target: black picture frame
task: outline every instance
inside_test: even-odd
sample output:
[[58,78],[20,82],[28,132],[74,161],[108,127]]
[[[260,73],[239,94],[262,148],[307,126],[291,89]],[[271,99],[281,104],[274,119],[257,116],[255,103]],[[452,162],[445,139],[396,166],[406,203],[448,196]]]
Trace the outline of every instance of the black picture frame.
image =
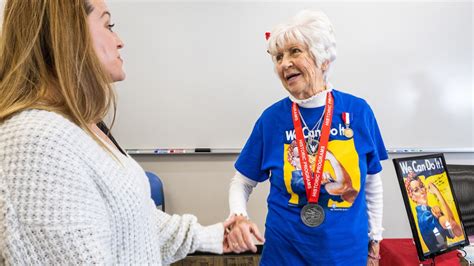
[[444,154],[433,154],[392,159],[394,164],[408,218],[413,236],[419,259],[423,261],[462,247],[469,245],[469,241],[462,220],[461,214],[453,187],[445,161]]

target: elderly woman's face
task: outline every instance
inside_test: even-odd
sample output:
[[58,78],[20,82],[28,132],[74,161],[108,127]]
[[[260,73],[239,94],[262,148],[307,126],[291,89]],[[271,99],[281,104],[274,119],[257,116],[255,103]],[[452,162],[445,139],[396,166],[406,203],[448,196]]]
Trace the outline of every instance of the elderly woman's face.
[[123,70],[123,61],[120,56],[119,51],[124,45],[116,33],[112,31],[113,24],[111,22],[111,15],[104,1],[105,0],[90,0],[90,2],[94,8],[92,12],[88,16],[88,23],[92,38],[93,46],[99,60],[105,69],[111,76],[112,81],[122,81],[125,77],[125,73]]
[[324,89],[323,71],[317,67],[311,54],[305,45],[295,41],[288,41],[284,47],[279,47],[276,54],[274,56],[275,67],[278,75],[283,85],[291,95],[298,99],[305,99],[310,97]]

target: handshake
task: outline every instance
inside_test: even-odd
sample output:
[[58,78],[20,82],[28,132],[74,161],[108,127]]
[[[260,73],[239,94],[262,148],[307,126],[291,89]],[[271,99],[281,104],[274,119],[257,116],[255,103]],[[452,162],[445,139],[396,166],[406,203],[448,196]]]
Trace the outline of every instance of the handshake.
[[224,227],[224,232],[223,249],[224,253],[234,252],[235,253],[239,253],[244,252],[250,250],[255,253],[257,252],[257,248],[253,240],[253,236],[258,241],[263,242],[265,241],[263,237],[257,227],[255,223],[251,222],[247,217],[241,215],[237,215],[233,214],[223,223]]

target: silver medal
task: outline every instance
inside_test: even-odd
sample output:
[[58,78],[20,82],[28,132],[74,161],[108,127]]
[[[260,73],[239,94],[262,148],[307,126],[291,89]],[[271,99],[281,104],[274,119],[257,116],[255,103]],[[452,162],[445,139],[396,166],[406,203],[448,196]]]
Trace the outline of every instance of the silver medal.
[[304,224],[310,227],[316,227],[323,223],[325,216],[324,210],[320,205],[312,203],[309,203],[303,207],[301,211],[300,216]]

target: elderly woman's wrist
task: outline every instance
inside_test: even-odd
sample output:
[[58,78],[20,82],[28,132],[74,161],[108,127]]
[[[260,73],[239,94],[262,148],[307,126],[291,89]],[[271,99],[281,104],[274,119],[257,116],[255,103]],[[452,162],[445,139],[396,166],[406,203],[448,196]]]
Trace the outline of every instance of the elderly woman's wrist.
[[234,216],[236,217],[240,216],[243,216],[248,218],[248,215],[246,211],[244,210],[234,210],[236,211],[231,211],[229,215],[229,219],[230,218]]
[[368,242],[372,245],[379,245],[381,240],[377,239],[372,239]]
[[235,217],[235,223],[237,224],[242,222],[246,222],[250,220],[248,216],[241,214],[236,214]]
[[235,216],[237,218],[242,218],[249,219],[248,215],[246,214],[248,213],[242,212],[234,212],[230,214],[229,217],[231,217]]
[[379,253],[380,249],[380,242],[377,240],[372,240],[374,239],[370,240],[369,245],[368,253],[368,257],[375,260],[380,260],[381,258]]
[[369,252],[368,254],[368,258],[369,257],[372,259],[376,260],[380,260],[381,258],[380,254],[378,252],[377,254]]

